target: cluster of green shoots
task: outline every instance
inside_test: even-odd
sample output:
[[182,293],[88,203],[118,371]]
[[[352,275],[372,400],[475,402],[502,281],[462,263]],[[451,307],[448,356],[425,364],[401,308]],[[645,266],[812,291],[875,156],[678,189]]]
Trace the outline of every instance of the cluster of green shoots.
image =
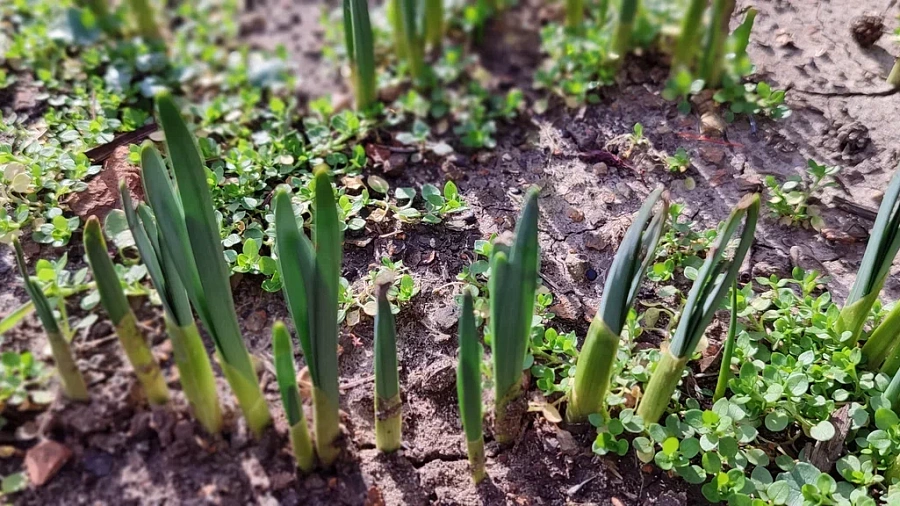
[[[565,97],[569,106],[599,101],[598,88],[613,84],[618,69],[629,52],[635,49],[660,51],[671,55],[671,76],[662,95],[670,100],[679,100],[679,109],[686,113],[690,111],[689,97],[705,89],[713,90],[712,99],[717,103],[729,103],[725,116],[730,120],[736,114],[764,114],[777,119],[788,115],[789,111],[784,104],[784,91],[773,90],[765,83],[742,83],[743,78],[751,74],[753,69],[746,52],[756,12],[752,9],[747,10],[744,22],[731,34],[729,23],[735,8],[734,0],[689,0],[684,10],[670,2],[629,0],[618,2],[603,1],[588,8],[583,0],[566,0],[565,26],[550,24],[542,31],[543,49],[548,57],[536,77],[538,86],[553,90]],[[705,107],[698,103],[701,114]]]

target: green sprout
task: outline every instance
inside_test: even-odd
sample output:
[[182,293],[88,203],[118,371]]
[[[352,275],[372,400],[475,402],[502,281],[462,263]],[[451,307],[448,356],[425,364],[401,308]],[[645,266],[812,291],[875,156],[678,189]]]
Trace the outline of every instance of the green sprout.
[[896,58],[893,66],[887,79],[887,83],[895,88],[900,87],[900,58]]
[[738,291],[736,281],[733,281],[731,289],[731,313],[728,332],[723,348],[719,374],[718,374],[716,387],[714,392],[713,401],[717,401],[724,397],[727,387],[728,382],[732,376],[731,367],[732,358],[734,353],[735,341],[737,330],[737,319],[738,315],[737,306],[737,300]]
[[[759,214],[759,194],[752,194],[744,197],[735,207],[698,273],[683,310],[676,330],[668,349],[661,351],[662,356],[653,373],[636,412],[646,424],[656,423],[664,413],[682,375],[683,369],[694,352],[702,336],[731,285],[752,243]],[[731,259],[724,258],[725,249],[737,230],[739,223],[743,218],[745,223],[735,254]]]
[[177,182],[177,191],[156,148],[151,146],[144,147],[141,152],[142,172],[144,188],[154,214],[168,254],[172,260],[192,305],[215,345],[218,361],[235,395],[252,432],[258,437],[271,421],[269,410],[260,388],[250,355],[240,333],[226,264],[207,179],[207,172],[196,141],[171,97],[166,94],[157,98],[160,122],[164,132],[169,160]]
[[[646,268],[655,257],[656,247],[662,234],[668,214],[668,198],[661,187],[649,195],[626,234],[609,269],[600,306],[591,324],[576,363],[575,379],[569,395],[566,417],[569,422],[583,422],[592,414],[605,412],[605,400],[616,361],[619,341],[629,311],[640,287]],[[662,197],[662,205],[654,215],[653,208]]]
[[400,448],[402,427],[402,403],[400,395],[399,374],[396,343],[396,330],[394,317],[387,291],[393,286],[389,275],[377,281],[377,311],[375,319],[375,429],[377,449],[385,453],[393,452]]
[[581,30],[581,27],[584,21],[584,0],[566,0],[566,27],[570,30],[577,32]]
[[181,382],[186,397],[195,416],[211,435],[220,432],[222,425],[222,415],[212,367],[194,319],[186,289],[179,276],[175,263],[167,250],[166,241],[150,208],[141,203],[136,210],[123,180],[118,187],[128,225],[137,248],[162,303],[165,315],[165,320]]
[[441,47],[444,35],[444,0],[424,0],[424,41],[433,49],[437,49]]
[[343,16],[346,48],[350,61],[351,79],[355,93],[357,110],[364,111],[368,109],[377,101],[377,85],[375,73],[374,42],[367,4],[366,0],[343,0]]
[[427,68],[424,61],[425,35],[419,21],[419,2],[415,0],[392,0],[397,2],[397,10],[399,21],[401,48],[398,48],[398,54],[405,55],[411,76],[417,85],[424,85],[426,78]]
[[726,53],[726,44],[729,33],[729,24],[735,5],[735,0],[713,0],[712,16],[706,37],[700,63],[700,76],[709,88],[717,88],[721,85]]
[[612,42],[611,55],[615,62],[620,65],[631,48],[632,40],[632,34],[639,7],[640,0],[622,0],[620,8],[618,23],[616,27]]
[[508,248],[495,247],[491,261],[490,291],[492,350],[495,393],[495,438],[502,444],[512,443],[519,433],[521,416],[524,410],[522,394],[523,368],[530,334],[539,264],[539,250],[537,233],[538,223],[538,189],[530,189],[527,194],[524,207],[517,228],[513,245]]
[[699,51],[699,41],[702,30],[702,24],[703,16],[707,6],[707,0],[690,0],[690,3],[682,21],[680,32],[673,56],[671,68],[671,72],[673,76],[685,69],[689,69],[693,66],[695,57]]
[[481,375],[482,347],[478,341],[473,304],[472,289],[465,289],[463,295],[463,302],[458,324],[459,340],[459,356],[457,370],[457,389],[460,414],[465,435],[471,476],[476,484],[483,480],[485,461],[482,420],[482,388]]
[[149,0],[129,0],[129,6],[137,28],[137,32],[145,41],[162,41],[162,33],[159,26],[156,21],[156,14],[151,5]]
[[[900,247],[900,169],[893,176],[881,203],[863,258],[854,283],[841,311],[837,326],[838,335],[851,332],[848,344],[856,343],[889,273],[891,265]],[[894,309],[871,335],[862,347],[862,353],[866,357],[870,368],[878,368],[897,343],[897,337],[900,332],[896,323],[900,317],[900,308],[896,304]]]
[[330,467],[340,454],[339,396],[337,344],[338,338],[338,296],[342,251],[342,241],[338,215],[330,176],[325,168],[317,168],[314,176],[313,241],[309,240],[298,227],[289,192],[282,188],[275,192],[275,226],[277,238],[275,248],[278,254],[278,270],[283,281],[283,289],[309,370],[313,386],[314,422],[316,450],[323,467]]
[[690,167],[691,161],[689,156],[685,148],[680,147],[676,150],[675,154],[666,158],[666,164],[670,172],[679,173],[683,173]]
[[315,451],[310,437],[301,399],[299,392],[294,364],[294,352],[289,332],[283,322],[279,321],[273,325],[272,337],[275,372],[285,413],[290,429],[290,440],[298,467],[305,472],[311,472],[315,465]]
[[77,367],[68,342],[60,329],[49,302],[41,289],[29,276],[27,270],[22,249],[18,239],[13,239],[16,261],[25,289],[33,303],[39,319],[44,328],[56,366],[64,394],[69,398],[76,401],[86,401],[90,398],[85,380]]
[[137,325],[137,320],[125,295],[108,252],[98,219],[93,215],[87,222],[84,232],[84,246],[88,262],[96,282],[102,304],[114,325],[121,344],[151,404],[161,405],[168,402],[169,394],[165,379],[154,356]]

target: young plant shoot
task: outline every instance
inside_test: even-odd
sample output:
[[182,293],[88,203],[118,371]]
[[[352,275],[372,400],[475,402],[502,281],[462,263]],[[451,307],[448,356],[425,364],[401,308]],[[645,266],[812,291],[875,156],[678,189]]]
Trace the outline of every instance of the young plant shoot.
[[575,33],[580,33],[584,19],[584,0],[566,0],[566,28]]
[[728,382],[731,378],[731,363],[734,351],[737,329],[737,285],[735,280],[732,284],[730,305],[731,312],[728,333],[724,344],[720,367],[716,387],[714,392],[713,401],[717,401],[723,398],[726,392]]
[[700,64],[700,76],[705,82],[707,88],[716,89],[721,85],[725,56],[725,48],[729,33],[729,24],[735,5],[735,0],[713,0],[711,21],[707,32]]
[[616,65],[620,65],[631,48],[632,36],[634,25],[639,7],[639,0],[622,0],[620,5],[619,18],[612,41],[612,57]]
[[146,41],[150,42],[162,40],[162,33],[156,21],[156,14],[149,0],[129,0],[128,4],[137,29],[137,33]]
[[524,359],[530,334],[539,266],[538,237],[538,189],[530,189],[527,194],[523,211],[517,226],[514,242],[510,248],[496,247],[491,259],[490,300],[492,348],[495,394],[495,437],[500,444],[512,443],[519,433],[521,417],[525,410],[522,387]]
[[159,118],[164,134],[169,160],[177,182],[177,191],[157,150],[151,146],[144,147],[141,153],[144,188],[156,219],[163,247],[174,266],[193,306],[215,345],[218,361],[236,397],[250,429],[258,437],[270,423],[271,418],[256,375],[250,355],[242,339],[235,311],[229,276],[207,180],[207,173],[195,138],[188,128],[172,98],[162,94],[158,98]]
[[376,447],[385,454],[400,449],[402,424],[402,405],[400,394],[395,322],[388,295],[392,280],[387,278],[377,281],[377,312],[375,318],[375,337],[374,341],[375,367],[375,423]]
[[212,367],[194,319],[187,293],[171,257],[164,246],[166,239],[161,232],[151,209],[142,203],[135,209],[125,182],[120,182],[119,190],[127,222],[142,260],[163,305],[166,325],[184,393],[195,416],[210,434],[217,434],[222,428],[222,415]]
[[699,52],[699,42],[702,31],[702,26],[703,16],[707,6],[707,0],[690,0],[688,8],[683,19],[675,50],[672,59],[671,71],[672,76],[685,69],[690,70],[694,63],[694,59]]
[[[600,306],[592,322],[577,360],[575,377],[566,410],[566,417],[569,422],[584,422],[593,413],[605,413],[605,399],[617,357],[617,351],[621,332],[648,265],[653,260],[657,244],[663,232],[668,211],[668,198],[661,187],[649,195],[626,234],[615,256],[607,277]],[[662,197],[662,203],[659,210],[653,215],[652,210]]]
[[900,58],[897,58],[891,70],[887,79],[887,83],[895,88],[900,87]]
[[[667,349],[661,350],[661,358],[651,376],[637,410],[646,425],[657,423],[664,413],[682,375],[683,369],[694,352],[702,336],[735,278],[742,262],[752,244],[759,212],[759,194],[746,196],[737,204],[708,253],[705,261],[698,273],[681,314],[676,331]],[[733,257],[729,259],[724,257],[725,250],[737,230],[741,220],[745,223]]]
[[342,253],[342,241],[336,202],[327,169],[321,167],[315,170],[314,181],[313,241],[309,240],[299,229],[292,205],[290,193],[283,188],[276,191],[275,206],[276,251],[278,258],[278,269],[283,281],[283,290],[307,363],[313,385],[314,423],[316,451],[323,466],[330,467],[340,454],[339,397],[337,345],[338,337],[338,294]]
[[424,59],[425,37],[420,20],[420,5],[418,0],[398,0],[402,47],[398,52],[406,55],[407,62],[410,73],[415,83],[419,86],[425,84],[427,70]]
[[482,381],[481,374],[482,348],[478,340],[473,305],[473,297],[470,289],[463,292],[463,303],[458,325],[459,339],[459,354],[457,370],[457,388],[459,408],[465,436],[471,475],[477,485],[485,476],[485,458],[482,421]]
[[289,332],[283,322],[279,321],[274,324],[272,336],[273,344],[274,365],[278,384],[285,413],[290,429],[290,440],[298,467],[305,472],[311,472],[315,465],[315,453],[308,429],[301,398],[299,392],[294,365],[294,353]]
[[377,82],[375,76],[375,65],[373,37],[367,4],[367,0],[343,0],[343,15],[346,49],[350,62],[351,80],[355,95],[357,110],[364,111],[370,108],[377,100]]
[[444,35],[444,0],[424,0],[424,35],[425,41],[433,50],[441,48]]
[[23,252],[18,239],[13,239],[16,261],[25,289],[33,303],[35,310],[47,336],[48,340],[64,394],[67,398],[77,401],[86,401],[90,398],[85,380],[77,367],[68,342],[60,329],[52,310],[49,302],[40,287],[32,280],[28,274]]
[[[838,320],[837,329],[838,333],[851,332],[848,345],[856,343],[889,273],[891,265],[900,247],[900,169],[893,176],[887,190],[884,195],[856,278]],[[878,368],[889,354],[899,335],[900,306],[896,305],[880,326],[871,334],[863,346],[862,351],[869,368]]]
[[154,356],[138,327],[136,318],[125,295],[107,249],[99,221],[95,216],[90,216],[84,230],[84,249],[100,295],[101,303],[114,325],[121,344],[151,404],[160,405],[165,404],[169,398],[169,391],[164,377]]

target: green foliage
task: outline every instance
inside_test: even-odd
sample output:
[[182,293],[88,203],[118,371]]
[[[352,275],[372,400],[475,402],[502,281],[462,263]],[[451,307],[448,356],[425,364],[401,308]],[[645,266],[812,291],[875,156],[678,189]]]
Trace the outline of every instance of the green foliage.
[[[657,253],[657,260],[649,269],[647,275],[650,280],[659,283],[669,281],[679,274],[683,274],[690,279],[696,279],[697,270],[703,263],[702,257],[716,239],[718,233],[716,229],[700,231],[695,230],[695,222],[684,219],[685,205],[677,202],[670,205],[668,221],[669,225],[661,238]],[[674,295],[676,288],[669,286],[660,287],[659,295],[663,297]]]
[[[577,337],[574,332],[562,333],[553,328],[547,327],[547,323],[555,316],[547,310],[553,304],[553,297],[545,286],[539,286],[535,292],[534,308],[532,316],[528,351],[525,360],[525,365],[536,380],[536,384],[546,395],[567,390],[574,375],[575,359],[577,355]],[[483,325],[491,320],[489,307],[491,268],[488,260],[494,252],[496,235],[492,235],[488,240],[476,240],[474,246],[474,261],[457,274],[457,280],[466,283],[466,289],[473,293],[473,308],[478,327],[484,326],[486,344],[490,344],[493,340],[489,325]]]
[[770,193],[767,203],[773,215],[784,225],[799,225],[805,228],[810,227],[820,231],[824,225],[819,206],[809,204],[809,199],[824,188],[836,186],[836,175],[840,170],[840,166],[829,166],[821,165],[811,159],[807,162],[806,178],[794,177],[779,185],[774,176],[766,176],[765,183]]
[[497,441],[508,444],[518,433],[520,420],[515,415],[515,410],[507,411],[508,406],[519,401],[522,396],[522,371],[533,319],[533,306],[540,264],[538,237],[538,188],[528,189],[520,219],[516,227],[515,238],[512,245],[494,248],[491,258],[491,276],[490,323],[495,395],[495,429]]
[[340,452],[337,439],[339,435],[338,418],[339,393],[338,382],[338,322],[340,275],[342,259],[342,239],[333,187],[327,169],[320,167],[315,172],[315,200],[311,241],[298,227],[289,192],[282,187],[275,196],[275,216],[277,235],[278,269],[284,282],[283,293],[288,304],[313,383],[316,450],[323,465],[330,468]]
[[[42,362],[35,359],[32,353],[27,351],[23,352],[6,351],[0,354],[0,408],[11,407],[16,408],[29,404],[46,405],[53,401],[53,394],[46,388],[53,371]],[[0,416],[0,427],[5,421]]]
[[373,36],[370,22],[367,2],[363,0],[343,0],[344,29],[346,40],[346,49],[350,59],[352,82],[356,97],[356,106],[358,110],[364,111],[370,108],[377,99],[377,88],[375,74],[375,62]]
[[17,472],[4,476],[0,482],[0,498],[5,498],[11,495],[24,490],[28,487],[28,476],[23,472]]
[[691,166],[691,160],[685,148],[680,147],[676,150],[675,154],[666,158],[666,164],[669,171],[675,173],[683,173]]

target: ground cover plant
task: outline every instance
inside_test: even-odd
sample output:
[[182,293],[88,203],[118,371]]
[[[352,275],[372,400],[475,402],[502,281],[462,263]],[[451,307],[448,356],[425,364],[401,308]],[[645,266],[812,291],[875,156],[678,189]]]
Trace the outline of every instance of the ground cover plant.
[[[325,19],[317,63],[294,71],[288,49],[250,49],[252,25],[236,2],[54,2],[20,0],[1,5],[0,241],[16,269],[0,264],[0,426],[11,435],[0,442],[1,498],[24,504],[94,502],[151,503],[172,493],[180,501],[306,504],[637,503],[647,500],[741,505],[896,504],[900,499],[900,309],[891,272],[900,244],[900,168],[890,154],[865,163],[867,172],[841,166],[865,151],[862,129],[837,126],[831,160],[808,149],[798,170],[774,153],[785,149],[786,91],[755,73],[751,40],[773,12],[762,5],[737,12],[735,1],[566,1],[543,8],[528,2],[345,2],[337,9],[307,6],[290,24]],[[881,169],[877,208],[835,197],[875,171]],[[792,167],[758,179],[742,177],[757,155]],[[296,91],[326,74],[331,97]],[[821,255],[823,242],[838,248],[846,263]],[[784,254],[781,266],[769,268],[765,251]],[[843,233],[845,206],[860,218]],[[767,147],[746,155],[761,132]]]

